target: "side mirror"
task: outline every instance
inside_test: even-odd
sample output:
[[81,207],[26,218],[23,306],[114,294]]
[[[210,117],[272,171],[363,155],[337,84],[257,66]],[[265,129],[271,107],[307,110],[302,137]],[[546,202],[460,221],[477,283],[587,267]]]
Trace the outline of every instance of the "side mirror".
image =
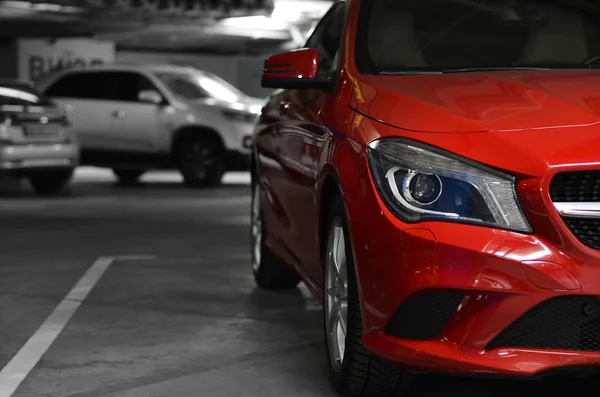
[[163,97],[158,91],[154,90],[141,90],[138,95],[138,99],[139,101],[158,105],[163,103]]
[[262,76],[261,86],[265,88],[302,89],[327,89],[331,87],[331,80],[327,78],[318,78],[319,67],[320,63],[320,55],[317,50],[310,48],[305,48],[272,56],[266,59]]

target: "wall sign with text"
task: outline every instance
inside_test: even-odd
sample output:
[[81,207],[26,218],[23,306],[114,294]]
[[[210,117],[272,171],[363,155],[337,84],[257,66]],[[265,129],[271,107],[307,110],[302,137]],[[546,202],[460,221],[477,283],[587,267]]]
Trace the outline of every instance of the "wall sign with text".
[[60,70],[75,67],[82,67],[114,62],[115,58],[115,46],[113,42],[101,41],[89,39],[59,39],[55,40],[45,39],[20,39],[17,46],[19,79],[35,81],[48,74]]

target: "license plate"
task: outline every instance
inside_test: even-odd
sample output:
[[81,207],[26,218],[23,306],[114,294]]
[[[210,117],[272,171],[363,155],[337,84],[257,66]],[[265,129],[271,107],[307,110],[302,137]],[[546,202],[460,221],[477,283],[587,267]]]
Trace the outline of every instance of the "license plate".
[[50,137],[59,135],[61,129],[58,125],[48,124],[49,125],[39,124],[30,124],[24,126],[24,132],[26,136],[31,137]]
[[29,159],[22,162],[22,167],[40,167],[63,166],[67,166],[72,165],[71,160],[67,159],[40,159],[42,160]]

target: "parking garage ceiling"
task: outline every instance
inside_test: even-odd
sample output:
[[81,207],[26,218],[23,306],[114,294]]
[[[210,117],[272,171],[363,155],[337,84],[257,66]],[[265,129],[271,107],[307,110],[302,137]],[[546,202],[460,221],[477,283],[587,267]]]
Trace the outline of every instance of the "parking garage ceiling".
[[[83,36],[114,40],[118,47],[131,50],[152,50],[185,52],[260,53],[266,48],[300,42],[315,20],[320,17],[329,5],[328,1],[296,0],[294,8],[298,14],[286,19],[286,14],[290,2],[285,0],[32,0],[28,1],[0,0],[0,36],[5,38],[16,37],[64,37]],[[279,10],[285,10],[278,13],[278,18],[270,18]]]

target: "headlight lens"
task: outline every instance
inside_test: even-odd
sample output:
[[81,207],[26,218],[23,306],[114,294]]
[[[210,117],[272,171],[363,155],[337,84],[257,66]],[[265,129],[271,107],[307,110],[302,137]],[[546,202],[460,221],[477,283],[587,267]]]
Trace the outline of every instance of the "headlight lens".
[[485,225],[522,232],[531,232],[532,230],[521,209],[517,200],[514,178],[476,163],[401,138],[385,138],[369,144],[368,155],[370,169],[378,190],[388,208],[397,216],[405,222],[416,222],[428,220],[442,220]]

